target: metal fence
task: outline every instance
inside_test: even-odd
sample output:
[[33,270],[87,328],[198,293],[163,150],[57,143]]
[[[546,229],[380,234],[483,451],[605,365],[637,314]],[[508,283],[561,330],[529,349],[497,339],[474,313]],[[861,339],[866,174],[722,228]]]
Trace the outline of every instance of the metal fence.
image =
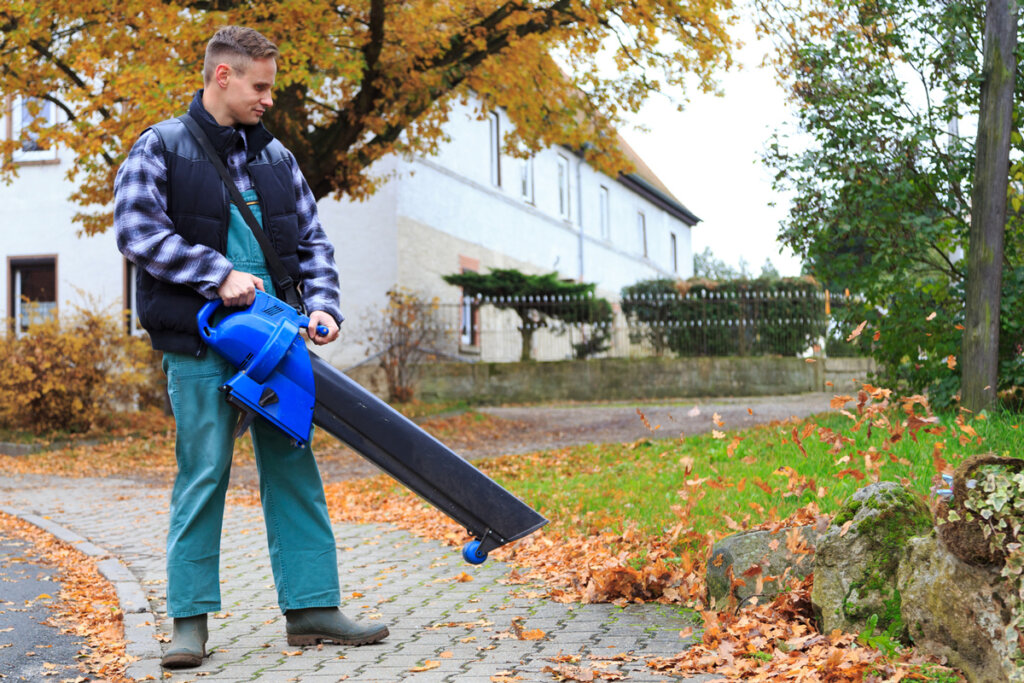
[[814,291],[775,291],[717,292],[706,290],[684,294],[661,294],[622,298],[609,304],[595,297],[467,297],[458,302],[440,303],[430,323],[440,329],[447,356],[488,361],[514,361],[526,356],[534,360],[556,360],[591,357],[706,356],[801,356],[824,347],[827,336],[838,333],[829,316],[829,306],[843,305],[847,296]]

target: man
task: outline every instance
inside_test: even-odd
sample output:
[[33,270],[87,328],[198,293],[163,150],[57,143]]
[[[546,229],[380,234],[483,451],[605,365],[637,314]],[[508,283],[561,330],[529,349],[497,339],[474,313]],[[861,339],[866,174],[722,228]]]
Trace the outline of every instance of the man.
[[[172,494],[167,549],[167,614],[174,619],[172,640],[161,665],[172,668],[199,666],[206,654],[206,613],[220,610],[219,551],[225,495],[229,477],[236,412],[217,390],[236,370],[203,346],[196,329],[195,314],[206,301],[219,298],[226,307],[250,305],[257,289],[280,294],[281,284],[270,276],[262,250],[209,158],[180,119],[170,119],[147,129],[138,139],[116,177],[114,221],[118,247],[138,268],[137,315],[161,352],[177,429],[176,454],[178,469]],[[334,252],[318,220],[315,200],[293,157],[261,124],[262,116],[271,105],[278,49],[253,29],[231,26],[219,30],[207,44],[203,74],[205,88],[194,95],[188,114],[205,132],[301,293],[310,318],[308,337],[318,345],[337,339],[340,314]],[[389,635],[386,626],[354,623],[339,612],[340,595],[335,544],[318,469],[309,447],[295,448],[286,436],[258,419],[251,427],[271,561],[280,607],[285,614],[288,643],[294,646],[327,641],[357,645],[376,642]],[[317,335],[316,326],[325,325],[329,334]]]

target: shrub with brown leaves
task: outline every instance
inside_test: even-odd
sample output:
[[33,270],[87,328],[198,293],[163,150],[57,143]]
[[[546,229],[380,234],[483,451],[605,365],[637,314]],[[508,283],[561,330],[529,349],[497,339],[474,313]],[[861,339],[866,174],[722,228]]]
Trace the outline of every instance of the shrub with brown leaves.
[[26,334],[19,336],[9,333],[0,337],[0,427],[29,431],[39,434],[57,431],[77,433],[103,428],[116,409],[159,402],[162,390],[161,376],[155,356],[145,339],[125,334],[120,316],[80,309],[66,317],[32,326]]

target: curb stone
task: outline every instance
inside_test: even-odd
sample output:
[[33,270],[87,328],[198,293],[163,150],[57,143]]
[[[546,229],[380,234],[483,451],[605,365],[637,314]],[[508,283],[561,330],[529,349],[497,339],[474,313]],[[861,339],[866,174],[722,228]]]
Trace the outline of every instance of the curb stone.
[[0,511],[29,523],[71,546],[80,552],[97,560],[97,569],[115,588],[122,613],[126,654],[130,662],[126,674],[131,680],[159,680],[161,673],[159,663],[161,652],[155,627],[156,620],[142,587],[126,565],[107,551],[68,529],[42,517],[0,505]]

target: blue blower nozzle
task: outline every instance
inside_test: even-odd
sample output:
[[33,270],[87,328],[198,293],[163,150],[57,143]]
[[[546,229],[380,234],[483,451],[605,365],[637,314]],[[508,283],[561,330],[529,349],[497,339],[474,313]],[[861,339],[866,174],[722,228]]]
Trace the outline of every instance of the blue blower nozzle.
[[245,308],[232,310],[216,323],[210,321],[222,303],[218,300],[210,301],[196,314],[200,336],[207,345],[240,371],[220,387],[229,402],[242,412],[235,434],[236,438],[246,431],[256,416],[262,417],[285,433],[301,447],[309,441],[315,403],[315,385],[309,354],[298,331],[309,326],[309,317],[302,316],[286,303],[258,290],[253,303]]

